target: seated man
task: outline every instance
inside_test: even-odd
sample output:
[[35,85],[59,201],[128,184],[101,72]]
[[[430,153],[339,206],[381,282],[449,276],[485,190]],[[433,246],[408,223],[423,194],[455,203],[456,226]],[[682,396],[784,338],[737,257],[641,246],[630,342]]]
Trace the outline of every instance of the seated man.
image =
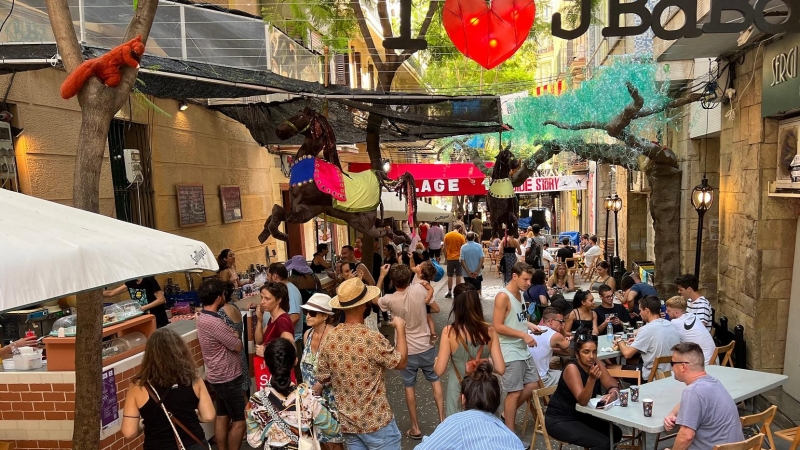
[[[601,305],[597,306],[594,310],[597,315],[598,327],[599,334],[607,334],[607,325],[611,322],[614,333],[620,333],[624,331],[624,326],[630,322],[630,317],[626,308],[620,304],[613,303],[614,296],[611,287],[605,284],[601,284],[598,289],[598,295],[601,300]],[[614,317],[610,318],[611,314]]]
[[743,441],[744,438],[736,404],[731,396],[719,380],[707,374],[704,369],[704,356],[701,347],[693,343],[682,343],[672,348],[672,360],[674,377],[687,385],[681,396],[681,401],[664,420],[665,430],[670,431],[677,425],[681,426],[672,448],[676,450],[693,449],[711,449],[716,445]]
[[594,235],[588,237],[587,242],[592,243],[582,253],[584,260],[584,266],[587,267],[593,268],[596,264],[601,254],[600,248],[597,244],[598,238]]
[[[557,252],[556,256],[559,261],[565,262],[569,258],[573,258],[575,253],[576,253],[576,249],[570,245],[570,240],[567,236],[562,239],[562,246]],[[567,262],[567,267],[570,268],[574,267],[574,261]]]
[[550,362],[556,349],[566,353],[569,349],[569,341],[561,334],[565,321],[560,310],[552,307],[546,307],[543,312],[542,319],[539,325],[547,327],[542,334],[537,335],[530,331],[529,332],[536,342],[536,346],[529,347],[529,351],[534,361],[538,371],[540,379],[545,387],[555,386],[558,382],[562,371],[550,369]]
[[[654,360],[658,357],[669,356],[673,347],[681,342],[680,336],[670,322],[660,317],[661,302],[656,296],[647,296],[639,301],[641,318],[647,323],[639,331],[631,343],[623,339],[614,340],[624,358],[630,359],[640,353],[643,361],[641,366],[626,365],[621,367],[626,370],[642,370],[642,377],[645,381],[649,378],[651,371],[670,371],[669,362],[658,367],[654,367]],[[620,366],[608,366],[618,368]]]
[[716,350],[716,346],[713,338],[703,322],[697,315],[687,311],[687,300],[681,296],[675,296],[667,300],[666,304],[667,312],[675,329],[680,335],[682,343],[690,342],[699,345],[703,352],[705,364],[710,364],[710,360]]

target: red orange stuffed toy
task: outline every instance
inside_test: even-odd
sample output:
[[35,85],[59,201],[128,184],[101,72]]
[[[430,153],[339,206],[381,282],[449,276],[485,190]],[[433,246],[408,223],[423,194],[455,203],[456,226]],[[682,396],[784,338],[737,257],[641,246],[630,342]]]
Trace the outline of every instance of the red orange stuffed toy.
[[121,81],[121,66],[126,65],[137,69],[145,48],[140,35],[130,41],[114,48],[106,54],[98,58],[85,61],[72,72],[63,83],[60,90],[62,98],[68,99],[76,95],[92,75],[97,76],[107,87],[117,87]]

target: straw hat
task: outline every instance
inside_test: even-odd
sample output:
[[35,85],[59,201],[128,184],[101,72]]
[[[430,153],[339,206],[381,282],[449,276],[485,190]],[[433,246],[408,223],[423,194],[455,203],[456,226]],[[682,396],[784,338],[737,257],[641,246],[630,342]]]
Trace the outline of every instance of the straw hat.
[[301,308],[307,310],[314,311],[329,315],[333,315],[334,313],[330,305],[331,297],[326,294],[320,293],[314,293],[309,299],[306,304],[302,305]]
[[337,295],[331,299],[330,306],[335,309],[350,309],[369,302],[380,295],[380,288],[373,286],[366,286],[360,278],[351,278],[341,283],[337,289]]

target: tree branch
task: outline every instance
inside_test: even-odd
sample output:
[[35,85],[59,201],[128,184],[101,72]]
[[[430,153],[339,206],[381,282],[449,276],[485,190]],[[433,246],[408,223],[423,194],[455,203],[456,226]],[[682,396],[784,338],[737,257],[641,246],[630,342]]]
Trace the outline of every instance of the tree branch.
[[46,0],[46,5],[51,26],[55,39],[58,44],[58,51],[65,67],[68,72],[72,72],[76,68],[84,61],[82,50],[75,32],[68,2],[63,0]]
[[617,137],[624,129],[628,127],[631,121],[635,118],[635,114],[643,108],[644,104],[644,100],[635,86],[629,81],[626,84],[627,89],[631,96],[633,101],[624,108],[623,111],[610,121],[606,127],[606,130],[610,136]]
[[699,93],[687,95],[688,96],[675,99],[657,108],[646,108],[642,109],[634,115],[633,119],[637,119],[660,113],[668,109],[676,108],[699,101],[703,98],[703,94]]
[[363,10],[361,7],[359,0],[350,0],[350,5],[356,17],[359,28],[370,56],[379,73],[386,70],[383,59],[380,58],[377,48],[373,39]]
[[377,8],[376,8],[384,39],[393,37],[393,32],[391,23],[388,12],[387,5],[387,0],[377,0]]
[[590,121],[577,123],[578,124],[569,124],[564,122],[552,121],[546,121],[542,123],[545,125],[552,125],[565,130],[577,130],[596,129],[605,130],[607,125],[601,122]]
[[469,160],[478,167],[479,170],[486,176],[491,176],[492,170],[486,166],[485,162],[480,154],[476,149],[461,142],[461,146],[462,150]]
[[[420,27],[418,34],[417,39],[425,39],[433,18],[436,12],[438,11],[441,0],[430,0],[429,7],[425,17]],[[401,54],[403,57],[403,61],[407,60],[415,51],[404,50]]]

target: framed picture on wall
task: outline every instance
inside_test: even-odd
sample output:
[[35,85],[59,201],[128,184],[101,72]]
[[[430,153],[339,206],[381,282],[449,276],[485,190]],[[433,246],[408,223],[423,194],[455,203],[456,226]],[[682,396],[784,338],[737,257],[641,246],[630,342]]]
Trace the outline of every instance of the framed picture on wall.
[[202,184],[176,184],[179,218],[179,225],[182,227],[197,226],[206,224],[206,212],[204,200],[204,192]]
[[241,195],[239,186],[220,186],[220,196],[222,207],[223,223],[229,223],[241,221],[243,217],[242,212]]

